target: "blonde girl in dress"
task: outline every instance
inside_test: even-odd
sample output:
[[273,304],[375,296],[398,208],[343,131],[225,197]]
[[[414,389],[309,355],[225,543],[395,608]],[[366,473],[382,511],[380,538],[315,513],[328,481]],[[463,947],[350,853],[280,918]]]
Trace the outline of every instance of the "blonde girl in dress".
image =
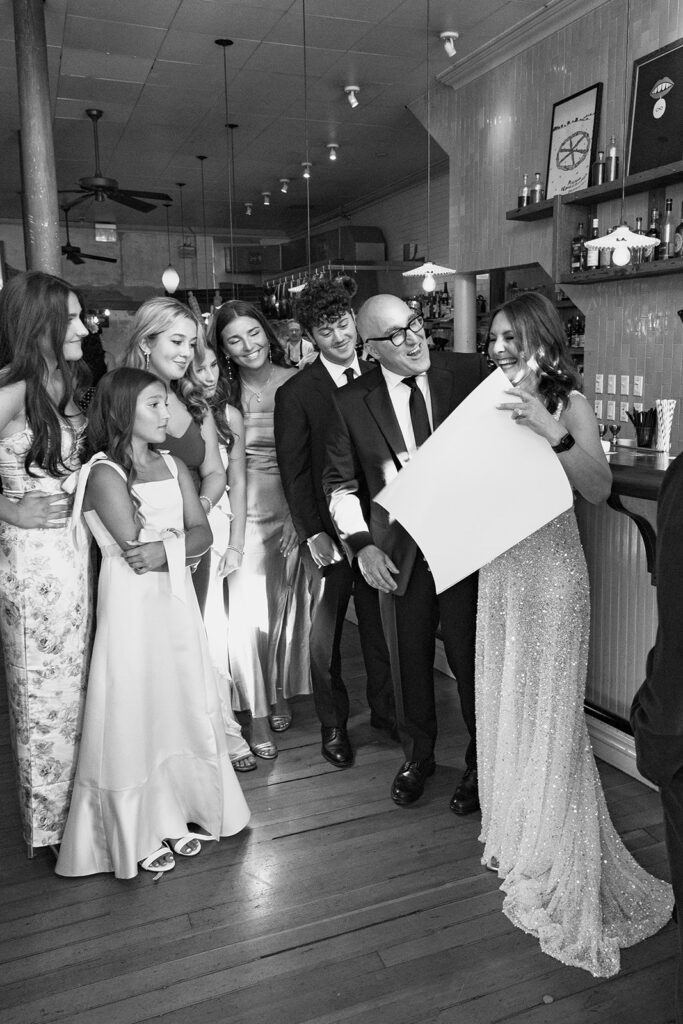
[[134,877],[139,867],[154,872],[169,872],[175,865],[174,854],[188,858],[198,854],[204,841],[236,833],[247,824],[249,812],[230,763],[217,682],[188,565],[197,561],[211,544],[211,531],[187,467],[162,449],[169,416],[166,384],[144,370],[123,367],[104,376],[91,404],[88,440],[96,453],[80,474],[73,517],[80,512],[102,551],[96,630],[84,719],[83,736],[71,807],[56,870],[70,876],[113,871],[118,878]]

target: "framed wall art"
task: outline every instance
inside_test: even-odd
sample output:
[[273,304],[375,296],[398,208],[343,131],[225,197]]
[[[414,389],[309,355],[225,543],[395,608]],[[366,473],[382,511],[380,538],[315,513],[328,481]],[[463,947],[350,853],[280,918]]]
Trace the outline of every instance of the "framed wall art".
[[597,143],[602,92],[602,83],[598,83],[553,104],[546,182],[546,198],[569,193],[588,187],[591,165],[594,160]]
[[673,43],[634,61],[627,152],[627,175],[633,174],[683,160],[683,38]]

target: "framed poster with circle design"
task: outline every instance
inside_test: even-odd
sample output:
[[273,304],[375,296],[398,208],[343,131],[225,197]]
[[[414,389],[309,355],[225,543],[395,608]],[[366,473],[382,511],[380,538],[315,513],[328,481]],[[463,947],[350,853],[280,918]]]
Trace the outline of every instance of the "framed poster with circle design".
[[683,38],[671,44],[634,61],[629,124],[627,174],[631,175],[683,160]]
[[597,145],[602,89],[602,83],[597,83],[558,102],[553,105],[546,182],[546,198],[577,191],[588,187],[591,167],[594,160]]

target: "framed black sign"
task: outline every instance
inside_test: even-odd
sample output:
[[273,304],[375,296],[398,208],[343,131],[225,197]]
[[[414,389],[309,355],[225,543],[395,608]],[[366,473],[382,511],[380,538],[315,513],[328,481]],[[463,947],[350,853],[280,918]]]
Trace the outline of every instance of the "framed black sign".
[[683,38],[673,43],[634,61],[628,141],[627,175],[634,174],[683,160]]

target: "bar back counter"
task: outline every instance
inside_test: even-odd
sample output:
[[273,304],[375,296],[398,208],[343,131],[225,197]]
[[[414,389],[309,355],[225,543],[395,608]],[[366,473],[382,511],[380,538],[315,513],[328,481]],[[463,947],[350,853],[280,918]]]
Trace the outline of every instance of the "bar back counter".
[[628,720],[632,698],[644,679],[646,657],[655,640],[657,625],[656,595],[654,582],[657,500],[663,477],[674,456],[641,449],[618,447],[608,456],[613,474],[613,490],[608,502],[595,507],[579,498],[576,511],[590,575],[592,612],[591,636],[586,697],[587,722],[596,755],[636,778],[642,778],[636,770],[634,744]]

